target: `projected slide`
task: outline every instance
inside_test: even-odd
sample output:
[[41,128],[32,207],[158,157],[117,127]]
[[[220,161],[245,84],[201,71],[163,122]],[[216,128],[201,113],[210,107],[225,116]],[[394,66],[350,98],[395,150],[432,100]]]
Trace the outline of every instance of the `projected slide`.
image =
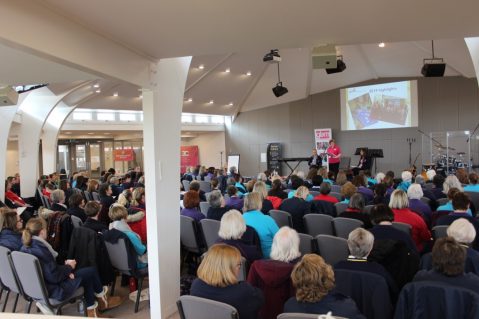
[[373,85],[342,89],[340,90],[341,98],[341,130],[348,130],[383,129],[390,128],[413,127],[418,125],[418,114],[417,81],[404,81]]

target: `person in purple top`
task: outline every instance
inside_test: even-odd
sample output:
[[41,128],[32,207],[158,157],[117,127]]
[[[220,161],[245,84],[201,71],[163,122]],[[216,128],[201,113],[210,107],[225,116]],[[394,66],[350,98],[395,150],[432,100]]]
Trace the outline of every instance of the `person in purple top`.
[[366,185],[366,177],[363,175],[358,175],[354,177],[352,181],[353,185],[357,187],[357,192],[363,195],[364,198],[366,203],[368,203],[372,201],[374,197],[374,194],[372,190],[367,188]]
[[183,203],[184,208],[181,211],[181,215],[193,218],[193,219],[198,222],[206,217],[202,214],[199,209],[199,201],[200,203],[199,193],[195,191],[189,191],[184,194]]
[[421,201],[424,193],[420,184],[415,183],[408,187],[407,193],[409,200],[409,209],[419,213],[425,218],[426,223],[430,225],[432,212],[429,205]]
[[227,194],[229,195],[229,199],[227,200],[225,204],[230,207],[238,210],[241,212],[243,209],[244,200],[238,196],[238,192],[237,188],[233,185],[231,185],[227,187]]

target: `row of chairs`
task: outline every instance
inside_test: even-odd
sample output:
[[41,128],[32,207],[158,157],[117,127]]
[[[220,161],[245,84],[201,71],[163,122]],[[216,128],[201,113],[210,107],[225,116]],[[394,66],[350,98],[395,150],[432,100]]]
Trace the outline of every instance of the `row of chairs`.
[[[204,191],[206,193],[211,192],[211,185],[210,181],[198,181],[198,182],[200,186],[200,190]],[[184,190],[187,191],[189,191],[190,187],[190,181],[186,180],[183,180],[182,182]]]

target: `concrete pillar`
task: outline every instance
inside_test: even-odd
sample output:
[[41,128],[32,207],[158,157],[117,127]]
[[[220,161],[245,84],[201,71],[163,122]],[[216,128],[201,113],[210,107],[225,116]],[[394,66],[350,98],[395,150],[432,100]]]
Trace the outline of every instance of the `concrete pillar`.
[[180,216],[179,196],[181,116],[186,80],[192,57],[162,59],[152,67],[151,78],[152,89],[144,89],[143,94],[144,128],[144,159],[146,183],[146,196],[148,204],[147,212],[150,304],[151,318],[166,318],[176,311],[176,302],[179,296],[180,264]]
[[469,51],[472,60],[476,75],[476,78],[479,84],[479,37],[475,37],[473,38],[466,38],[464,39]]
[[[5,192],[5,184],[4,182],[7,176],[6,167],[7,156],[6,155],[10,129],[14,118],[17,111],[17,105],[12,106],[0,107],[0,117],[2,120],[2,125],[0,125],[0,154],[4,154],[0,158],[0,199],[4,202]],[[10,174],[14,174],[14,172],[9,172]]]

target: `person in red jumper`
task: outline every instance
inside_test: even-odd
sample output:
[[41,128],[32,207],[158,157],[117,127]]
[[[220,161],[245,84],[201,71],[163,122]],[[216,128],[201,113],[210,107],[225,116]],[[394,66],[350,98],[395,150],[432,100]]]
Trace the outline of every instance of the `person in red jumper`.
[[320,194],[316,196],[315,196],[313,200],[317,200],[330,202],[334,204],[339,202],[337,198],[329,195],[329,194],[331,191],[331,186],[329,183],[323,182],[320,187]]

